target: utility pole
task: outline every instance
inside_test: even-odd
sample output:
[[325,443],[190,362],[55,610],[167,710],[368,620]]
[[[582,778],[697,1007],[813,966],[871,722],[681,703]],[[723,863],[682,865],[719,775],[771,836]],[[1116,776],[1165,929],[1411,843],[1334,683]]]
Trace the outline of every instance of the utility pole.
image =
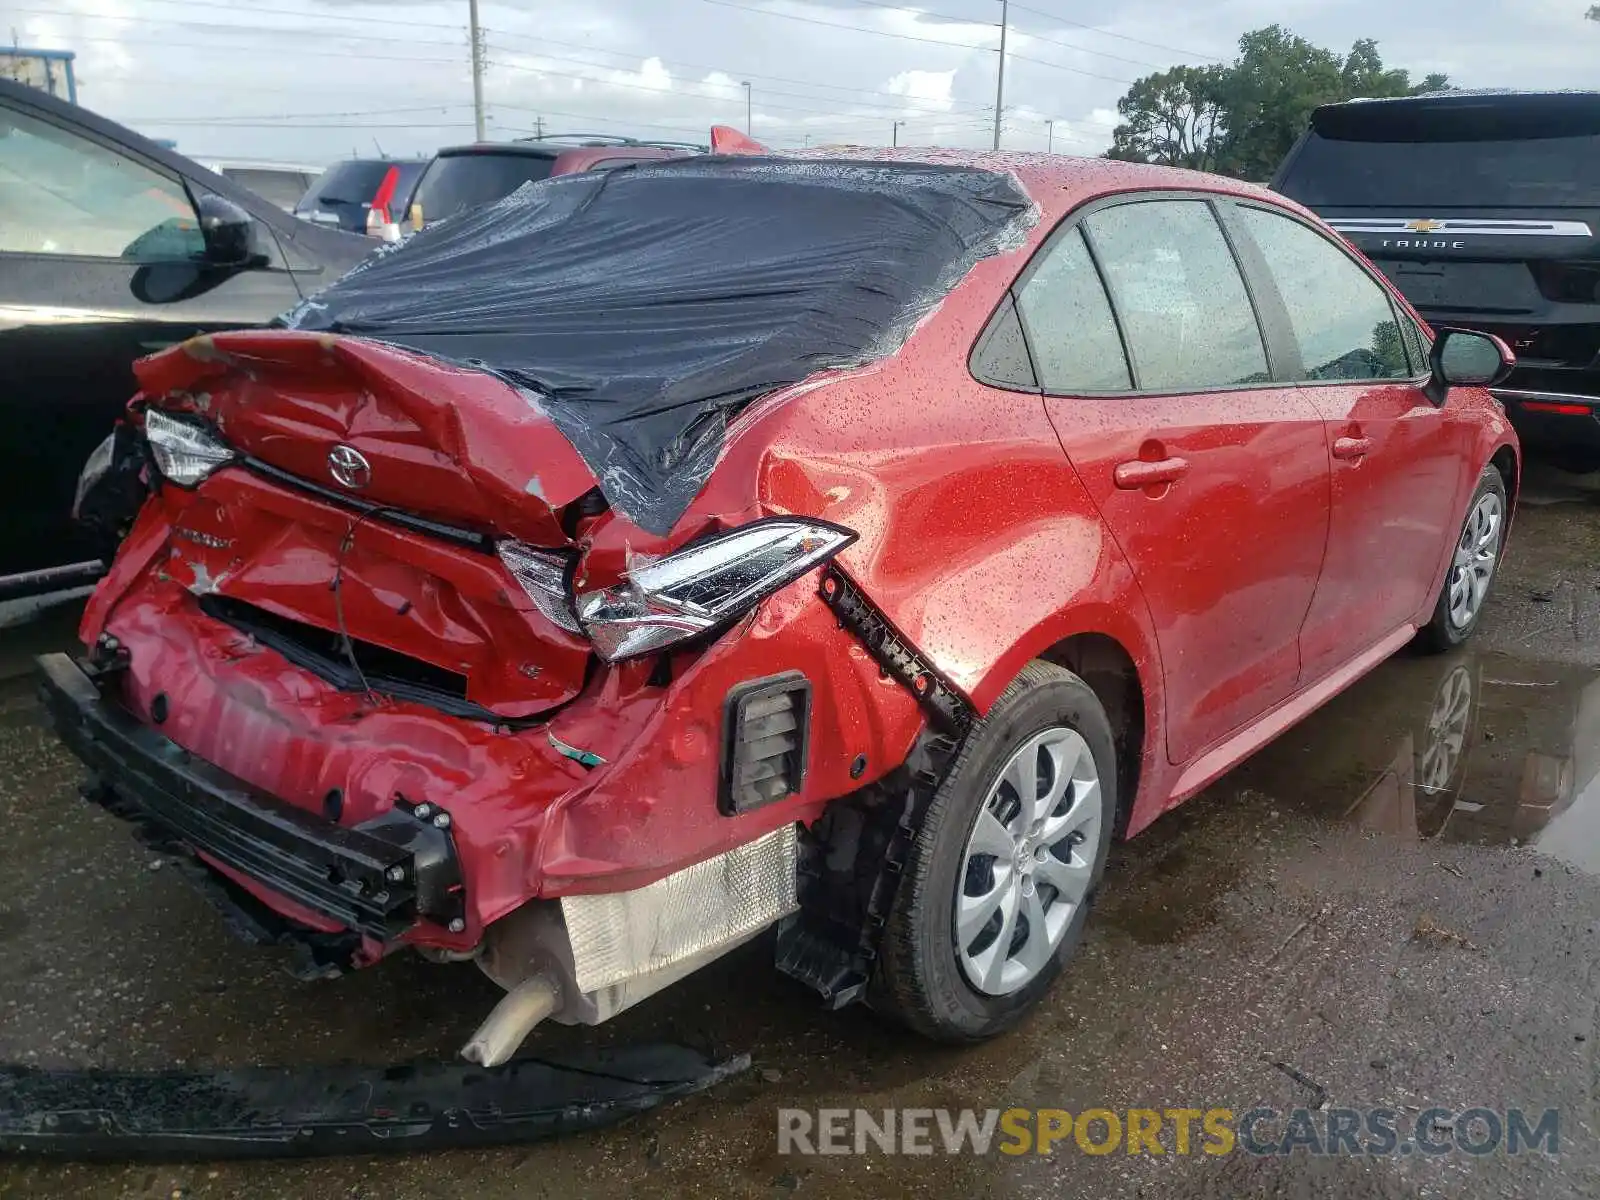
[[478,0],[469,0],[469,15],[475,127],[475,139],[480,142],[487,140],[483,91],[483,67],[482,40],[478,12]]
[[1001,0],[1002,6],[1001,36],[999,54],[999,63],[997,77],[997,89],[994,117],[993,150],[1000,150],[1002,127],[1002,114],[1004,99],[1005,63],[1007,40],[1009,0]]
[[1045,123],[1047,127],[1047,153],[1053,153],[1053,129],[1054,119],[1047,119]]
[[892,143],[892,147],[898,147],[898,130],[903,122],[899,120],[893,121]]
[[745,91],[746,103],[746,132],[747,136],[753,136],[752,123],[752,96],[751,83],[748,81],[742,81],[741,85]]

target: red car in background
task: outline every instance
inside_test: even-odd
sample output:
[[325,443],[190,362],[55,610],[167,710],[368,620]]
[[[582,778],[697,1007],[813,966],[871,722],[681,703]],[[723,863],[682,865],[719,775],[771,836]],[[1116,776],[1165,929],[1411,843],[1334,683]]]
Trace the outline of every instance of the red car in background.
[[1520,472],[1516,438],[1487,390],[1512,359],[1490,336],[1425,326],[1382,277],[1309,212],[1260,187],[1205,175],[1095,160],[903,151],[851,158],[699,157],[560,178],[417,235],[311,300],[278,331],[201,338],[141,362],[132,443],[152,492],[82,621],[85,656],[40,660],[57,728],[94,771],[102,803],[193,852],[231,902],[304,942],[318,970],[365,965],[401,947],[478,964],[510,991],[464,1051],[485,1064],[505,1060],[536,1021],[598,1022],[776,922],[778,965],[838,1004],[861,998],[932,1037],[962,1042],[1003,1031],[1043,994],[1078,942],[1114,836],[1134,834],[1411,641],[1446,648],[1473,633],[1502,552]]

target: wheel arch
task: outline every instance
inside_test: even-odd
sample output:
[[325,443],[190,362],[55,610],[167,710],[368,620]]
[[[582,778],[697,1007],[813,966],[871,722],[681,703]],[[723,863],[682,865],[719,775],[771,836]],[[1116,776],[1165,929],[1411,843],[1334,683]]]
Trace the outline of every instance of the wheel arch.
[[1519,491],[1521,464],[1517,450],[1511,443],[1502,443],[1490,456],[1489,463],[1498,470],[1506,487],[1509,506],[1514,513]]
[[1114,836],[1119,839],[1126,835],[1143,771],[1143,758],[1147,748],[1147,696],[1133,655],[1115,637],[1099,632],[1084,632],[1064,637],[1036,657],[1068,669],[1084,681],[1097,696],[1111,725],[1116,747],[1118,792]]

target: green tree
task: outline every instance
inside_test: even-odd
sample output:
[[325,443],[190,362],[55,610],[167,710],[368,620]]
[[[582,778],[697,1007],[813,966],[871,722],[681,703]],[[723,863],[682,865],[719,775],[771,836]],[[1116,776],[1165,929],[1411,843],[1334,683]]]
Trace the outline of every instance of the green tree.
[[1276,24],[1242,36],[1239,55],[1231,64],[1202,67],[1179,66],[1138,79],[1118,103],[1119,121],[1107,157],[1213,170],[1257,180],[1269,178],[1309,121],[1310,113],[1319,105],[1358,97],[1391,97],[1449,88],[1447,76],[1435,73],[1414,84],[1407,70],[1385,67],[1374,39],[1358,40],[1345,57],[1317,46]]
[[1123,120],[1116,129],[1108,157],[1129,161],[1150,162],[1214,171],[1223,128],[1221,83],[1226,71],[1221,65],[1203,67],[1179,66],[1137,80],[1117,105]]
[[1240,40],[1240,54],[1228,71],[1223,87],[1226,134],[1218,168],[1227,173],[1254,180],[1268,179],[1308,123],[1312,110],[1329,101],[1348,98],[1344,63],[1334,54],[1275,25],[1245,34]]

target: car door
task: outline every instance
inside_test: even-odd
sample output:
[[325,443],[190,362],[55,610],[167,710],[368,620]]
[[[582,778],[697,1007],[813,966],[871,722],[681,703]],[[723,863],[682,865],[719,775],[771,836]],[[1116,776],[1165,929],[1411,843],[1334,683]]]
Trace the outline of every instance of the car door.
[[1436,404],[1426,391],[1428,371],[1416,325],[1384,287],[1338,240],[1284,210],[1240,202],[1230,208],[1244,244],[1258,252],[1264,290],[1275,290],[1288,314],[1295,354],[1289,368],[1301,391],[1325,419],[1332,474],[1331,522],[1322,572],[1300,642],[1307,681],[1320,677],[1412,621],[1431,603],[1438,583],[1434,570],[1461,517],[1455,510],[1469,471],[1473,431],[1457,420],[1452,406]]
[[0,442],[0,494],[8,516],[0,525],[0,577],[81,563],[93,555],[69,521],[77,474],[136,390],[131,365],[135,359],[200,332],[263,323],[301,298],[273,233],[260,226],[268,263],[246,269],[209,267],[190,192],[176,173],[128,149],[30,106],[0,104],[0,410],[7,424]]
[[1273,365],[1248,288],[1211,200],[1200,196],[1147,194],[1100,203],[1057,233],[1020,282],[1016,301],[1055,432],[1136,574],[1156,625],[1165,686],[1168,752],[1172,762],[1185,763],[1291,694],[1300,678],[1298,636],[1316,586],[1328,524],[1328,466],[1321,417],[1306,394],[1273,383]]

